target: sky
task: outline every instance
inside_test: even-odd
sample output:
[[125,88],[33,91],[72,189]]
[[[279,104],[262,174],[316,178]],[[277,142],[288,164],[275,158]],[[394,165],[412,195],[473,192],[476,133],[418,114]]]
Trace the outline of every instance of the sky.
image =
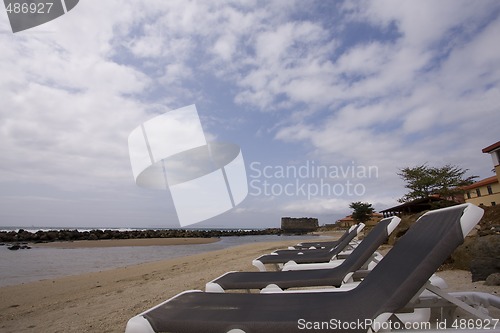
[[81,0],[73,10],[49,23],[13,34],[5,10],[0,9],[0,226],[13,226],[178,228],[179,224],[170,191],[141,188],[134,183],[127,142],[128,135],[143,122],[170,111],[195,103],[205,135],[211,141],[239,144],[247,171],[248,195],[240,205],[220,215],[190,226],[196,228],[279,227],[281,216],[318,217],[320,224],[330,224],[350,213],[349,204],[355,201],[370,202],[377,211],[396,205],[406,191],[398,170],[426,163],[431,166],[456,165],[483,179],[493,175],[491,158],[480,150],[500,140],[500,1],[295,1]]

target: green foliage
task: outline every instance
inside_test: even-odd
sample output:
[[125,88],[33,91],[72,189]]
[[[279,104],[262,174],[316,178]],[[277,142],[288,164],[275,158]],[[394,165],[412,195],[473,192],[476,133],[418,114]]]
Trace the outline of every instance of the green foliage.
[[374,212],[374,209],[371,204],[367,203],[359,202],[352,202],[349,207],[354,210],[353,211],[352,216],[355,221],[359,223],[363,222],[363,223],[369,220]]
[[442,198],[451,198],[456,195],[464,193],[461,187],[472,184],[474,179],[478,176],[474,176],[464,177],[468,169],[463,169],[453,165],[448,164],[442,167],[429,167],[426,163],[412,168],[408,167],[401,169],[398,174],[406,183],[405,187],[410,191],[397,201],[402,202],[408,202],[417,199],[427,198],[432,195],[437,195]]

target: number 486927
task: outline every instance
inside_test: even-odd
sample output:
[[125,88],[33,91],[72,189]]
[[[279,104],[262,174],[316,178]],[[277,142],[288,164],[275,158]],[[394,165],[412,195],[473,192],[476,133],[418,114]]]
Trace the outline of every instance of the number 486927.
[[28,13],[35,14],[35,13],[42,14],[50,13],[50,11],[53,5],[53,3],[49,2],[45,3],[9,3],[6,8],[6,11],[10,14],[12,13],[17,14],[21,13],[26,14]]

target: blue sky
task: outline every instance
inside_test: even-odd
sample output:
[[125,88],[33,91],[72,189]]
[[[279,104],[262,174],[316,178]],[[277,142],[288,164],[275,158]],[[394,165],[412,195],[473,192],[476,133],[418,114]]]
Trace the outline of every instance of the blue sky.
[[[169,192],[145,189],[135,186],[128,155],[127,136],[141,123],[167,111],[195,103],[208,139],[237,143],[242,149],[249,181],[255,180],[245,201],[236,208],[192,227],[278,227],[281,216],[318,216],[321,223],[330,223],[348,214],[350,201],[370,201],[378,211],[391,206],[406,192],[397,174],[399,168],[427,163],[433,167],[453,163],[482,178],[493,175],[491,159],[481,149],[499,140],[500,76],[500,2],[494,1],[154,1],[82,1],[69,13],[49,23],[12,35],[5,10],[0,10],[0,152],[0,226],[178,227],[177,215]],[[281,177],[276,172],[284,168],[291,170],[320,168],[357,171],[344,177]],[[364,177],[359,171],[373,166],[378,172]],[[263,194],[266,179],[275,193]],[[261,175],[265,167],[273,173],[268,178]],[[312,193],[316,186],[324,188],[322,193]],[[348,187],[357,186],[356,193],[348,193]]]

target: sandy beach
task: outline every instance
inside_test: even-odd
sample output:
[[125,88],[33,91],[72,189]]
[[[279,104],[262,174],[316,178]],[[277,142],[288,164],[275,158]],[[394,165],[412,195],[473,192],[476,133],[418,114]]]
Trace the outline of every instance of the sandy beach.
[[[128,319],[137,314],[169,298],[182,291],[192,289],[204,289],[205,283],[228,271],[235,270],[256,270],[251,264],[251,260],[264,253],[268,253],[273,250],[298,243],[296,241],[281,241],[283,242],[256,243],[185,257],[137,265],[110,270],[0,288],[0,332],[123,332]],[[446,271],[437,273],[448,282],[450,291],[469,290],[499,294],[499,287],[487,287],[481,282],[471,283],[470,273],[465,271]]]

